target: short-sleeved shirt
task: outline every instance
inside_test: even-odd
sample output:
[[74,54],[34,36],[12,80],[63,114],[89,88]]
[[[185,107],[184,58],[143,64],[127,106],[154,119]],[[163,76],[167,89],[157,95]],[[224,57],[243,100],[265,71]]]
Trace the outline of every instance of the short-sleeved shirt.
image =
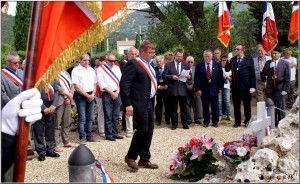
[[77,67],[73,69],[72,74],[72,81],[73,83],[78,85],[80,88],[86,92],[92,92],[94,88],[94,86],[97,82],[97,78],[95,72],[93,68],[89,66],[86,68],[81,65],[78,65]]

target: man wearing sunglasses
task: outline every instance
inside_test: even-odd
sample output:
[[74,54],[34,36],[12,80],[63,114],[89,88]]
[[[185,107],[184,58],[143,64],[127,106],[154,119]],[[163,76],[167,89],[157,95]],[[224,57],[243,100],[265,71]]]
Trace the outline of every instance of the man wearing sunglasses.
[[230,62],[232,74],[232,80],[231,84],[232,92],[233,103],[234,107],[235,123],[233,127],[236,128],[241,125],[241,111],[240,109],[242,99],[243,101],[245,118],[244,122],[245,126],[249,121],[251,117],[251,93],[255,93],[256,83],[256,79],[253,58],[245,56],[245,46],[242,44],[237,44],[235,48],[236,56],[231,59]]

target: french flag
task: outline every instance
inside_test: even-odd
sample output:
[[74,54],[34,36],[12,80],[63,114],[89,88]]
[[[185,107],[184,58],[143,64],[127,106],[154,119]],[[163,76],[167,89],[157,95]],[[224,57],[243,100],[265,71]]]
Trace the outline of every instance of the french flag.
[[114,180],[113,179],[108,173],[102,165],[98,160],[95,160],[95,166],[101,170],[102,178],[102,182],[105,183],[114,183]]
[[278,43],[278,33],[276,24],[275,20],[275,16],[273,11],[272,4],[269,2],[265,2],[264,7],[263,21],[262,28],[262,44],[266,52],[268,52],[274,49]]
[[230,29],[233,28],[233,22],[229,12],[227,6],[226,2],[219,2],[218,20],[218,36],[217,36],[221,43],[227,48],[230,40],[231,35],[230,34]]
[[298,27],[299,17],[298,19],[299,12],[298,14],[299,10],[299,6],[298,2],[293,5],[291,17],[290,21],[290,25],[288,35],[288,40],[293,44],[298,38]]

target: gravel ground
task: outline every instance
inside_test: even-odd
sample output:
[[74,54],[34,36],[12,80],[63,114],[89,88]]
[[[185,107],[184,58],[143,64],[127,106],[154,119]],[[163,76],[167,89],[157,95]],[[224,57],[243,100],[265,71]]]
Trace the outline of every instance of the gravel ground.
[[[167,183],[182,182],[184,181],[175,181],[168,178],[165,174],[169,167],[171,158],[176,152],[177,148],[183,145],[189,141],[192,136],[199,136],[206,132],[208,137],[214,138],[214,139],[220,147],[224,142],[239,139],[246,127],[233,128],[233,122],[222,120],[219,124],[219,128],[215,128],[210,124],[209,128],[205,128],[201,125],[192,124],[189,129],[183,129],[181,123],[176,130],[172,130],[163,123],[162,126],[155,126],[155,128],[151,148],[151,161],[159,164],[159,169],[154,170],[146,169],[141,169],[137,172],[131,172],[124,161],[124,157],[126,154],[130,145],[131,139],[124,137],[124,139],[113,142],[105,140],[97,134],[94,135],[101,141],[97,142],[87,142],[86,146],[91,150],[94,155],[95,159],[98,159],[115,181],[119,183],[147,182],[155,183],[162,182]],[[75,148],[63,148],[63,152],[60,152],[60,157],[56,158],[46,157],[45,161],[41,162],[37,160],[37,153],[35,153],[35,159],[27,161],[25,178],[25,182],[36,183],[54,182],[59,183],[69,182],[69,177],[68,160],[70,155]],[[78,132],[70,132],[70,137],[72,142],[78,142]],[[256,114],[256,100],[252,99],[252,114]],[[96,182],[102,182],[101,177],[96,174]],[[124,135],[124,131],[120,133]]]

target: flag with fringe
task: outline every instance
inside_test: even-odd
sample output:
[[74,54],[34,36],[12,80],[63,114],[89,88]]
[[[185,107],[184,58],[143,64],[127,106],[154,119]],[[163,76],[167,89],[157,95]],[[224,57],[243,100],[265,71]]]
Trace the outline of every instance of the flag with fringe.
[[[119,27],[121,23],[126,19],[126,2],[102,2],[102,6],[97,2],[75,2],[71,1],[63,2],[48,2],[43,2],[43,6],[41,12],[41,21],[39,31],[38,39],[37,57],[35,63],[35,77],[34,81],[36,88],[42,82],[41,77],[43,76],[45,80],[45,84],[50,83],[55,79],[60,71],[65,69],[70,65],[72,61],[95,45],[103,40],[108,36],[109,32],[113,31]],[[115,19],[110,22],[110,25],[103,26],[103,20],[106,20],[115,15],[118,14]],[[44,86],[47,90],[47,86]]]
[[265,2],[264,7],[263,21],[262,28],[262,44],[266,52],[268,52],[274,49],[278,43],[278,33],[276,24],[275,17],[272,6],[273,5],[269,2]]
[[228,10],[226,2],[219,2],[218,20],[218,36],[217,36],[221,43],[227,48],[230,41],[230,37],[231,37],[230,33],[230,29],[233,28],[233,22],[231,17],[230,14],[229,10]]
[[288,35],[288,40],[293,44],[298,38],[298,32],[299,32],[298,28],[299,16],[298,18],[299,14],[298,12],[299,10],[299,6],[298,2],[293,5],[291,17],[290,21],[290,25]]
[[95,166],[99,169],[100,169],[102,177],[102,182],[105,183],[114,183],[114,181],[112,177],[110,176],[101,163],[97,160],[95,160]]

